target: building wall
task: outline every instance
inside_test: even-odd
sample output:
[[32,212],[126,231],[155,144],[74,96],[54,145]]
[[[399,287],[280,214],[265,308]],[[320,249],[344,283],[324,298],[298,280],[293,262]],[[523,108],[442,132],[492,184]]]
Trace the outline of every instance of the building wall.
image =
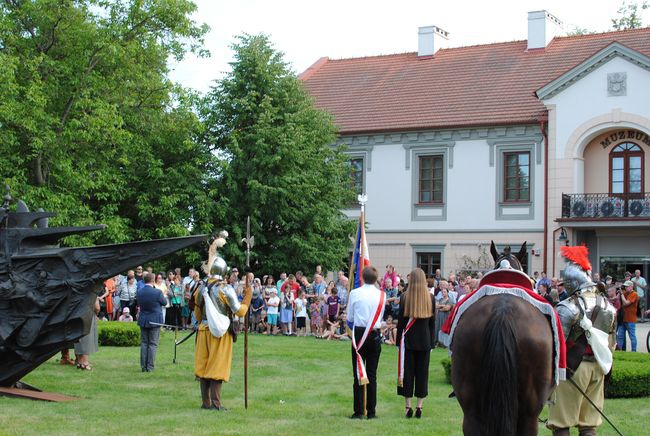
[[[532,249],[539,250],[543,241],[543,232],[495,232],[475,233],[471,232],[459,233],[423,233],[367,233],[371,262],[380,269],[389,264],[394,265],[398,273],[405,275],[416,266],[415,253],[421,251],[437,250],[441,252],[443,276],[448,276],[449,272],[461,270],[466,267],[463,257],[467,256],[472,260],[476,260],[484,250],[489,255],[491,240],[499,247],[510,245],[514,252],[518,252],[523,242],[527,242],[528,253]],[[542,270],[542,257],[529,254],[529,273]]]
[[[342,138],[348,145],[348,154],[353,157],[363,156],[365,160],[365,189],[368,199],[366,210],[369,231],[422,231],[431,229],[449,231],[530,230],[543,228],[543,183],[542,138],[538,125],[526,126],[455,130],[388,135],[359,136]],[[522,150],[531,152],[531,205],[515,204],[508,206],[501,202],[503,172],[501,152],[510,150]],[[430,211],[413,207],[417,201],[417,157],[423,154],[442,154],[444,158],[444,203],[440,210]],[[344,211],[351,217],[358,217],[358,211],[351,209]]]
[[[650,135],[650,107],[647,103],[650,92],[650,72],[643,68],[620,57],[614,57],[544,102],[548,110],[548,134],[549,148],[548,207],[547,211],[549,227],[547,238],[548,249],[547,258],[547,268],[551,274],[552,265],[556,264],[556,273],[564,263],[557,250],[553,251],[551,247],[556,242],[560,226],[555,220],[562,215],[561,207],[562,193],[608,192],[608,185],[603,191],[604,183],[608,183],[608,167],[600,179],[604,164],[603,157],[590,146],[597,138],[612,130],[635,129]],[[626,73],[626,95],[612,96],[608,95],[608,73]],[[577,242],[572,230],[568,228],[568,237],[572,244]],[[647,160],[650,148],[643,144]],[[591,163],[593,158],[594,167],[585,169],[587,162]]]
[[[545,102],[556,107],[558,121],[557,125],[555,150],[557,156],[564,157],[567,150],[575,150],[576,145],[571,137],[577,127],[599,116],[617,111],[641,115],[646,117],[650,117],[650,107],[647,102],[650,95],[650,73],[646,70],[619,57],[615,57]],[[625,72],[627,76],[627,90],[625,96],[608,96],[608,74]],[[576,157],[582,157],[581,149]]]
[[[500,245],[510,244],[518,249],[527,240],[529,250],[533,247],[540,251],[543,238],[544,200],[543,141],[539,125],[427,131],[392,134],[343,137],[341,141],[347,144],[350,157],[364,158],[367,232],[371,257],[374,265],[394,264],[400,272],[411,270],[416,264],[414,253],[417,247],[431,247],[441,251],[444,273],[462,268],[462,255],[478,256],[479,244],[488,247],[491,240]],[[503,182],[503,153],[510,151],[528,151],[530,155],[531,202],[522,204],[509,204],[502,202]],[[444,203],[434,207],[417,206],[418,156],[430,154],[442,155],[444,171]],[[541,257],[532,256],[530,268],[541,269]],[[345,211],[350,218],[358,217],[359,209],[350,209]]]
[[[584,152],[584,193],[608,193],[610,188],[609,185],[610,163],[610,153],[615,146],[621,143],[630,141],[635,143],[641,147],[645,153],[645,169],[644,173],[645,185],[645,192],[650,191],[650,148],[640,141],[633,138],[629,140],[630,133],[636,137],[637,132],[640,135],[644,133],[635,129],[612,129],[598,136],[587,145]],[[614,134],[618,138],[624,134],[623,138],[612,141],[610,137]]]

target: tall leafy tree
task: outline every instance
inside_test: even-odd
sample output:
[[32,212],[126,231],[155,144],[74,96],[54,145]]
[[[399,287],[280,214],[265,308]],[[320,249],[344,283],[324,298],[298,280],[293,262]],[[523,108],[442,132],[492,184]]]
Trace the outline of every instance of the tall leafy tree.
[[56,225],[78,225],[102,222],[108,225],[107,231],[69,239],[69,244],[84,244],[181,235],[210,229],[210,186],[218,168],[210,151],[197,140],[202,131],[202,125],[193,111],[196,97],[167,79],[169,57],[181,59],[188,50],[203,54],[200,47],[207,28],[196,24],[189,16],[197,7],[189,0],[0,0],[0,128],[0,177],[11,185],[13,196],[23,198],[28,204],[59,212]]
[[340,211],[343,206],[351,204],[354,196],[345,155],[330,145],[336,140],[336,130],[330,115],[316,108],[302,85],[283,60],[283,54],[275,50],[266,35],[242,35],[232,46],[235,54],[231,72],[213,88],[206,98],[204,112],[206,127],[205,140],[225,162],[218,194],[219,211],[215,224],[231,231],[231,243],[224,248],[230,260],[242,265],[245,258],[245,246],[238,243],[245,234],[246,217],[250,215],[252,232],[256,239],[252,261],[259,272],[302,269],[311,270],[317,263],[329,268],[340,268],[347,254],[354,225]]

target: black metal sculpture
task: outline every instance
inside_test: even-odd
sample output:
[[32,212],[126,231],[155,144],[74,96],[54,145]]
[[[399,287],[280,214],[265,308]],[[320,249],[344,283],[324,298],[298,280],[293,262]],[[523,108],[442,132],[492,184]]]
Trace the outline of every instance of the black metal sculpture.
[[41,211],[30,212],[24,202],[18,201],[15,213],[8,210],[11,197],[7,192],[0,213],[0,387],[12,387],[23,377],[64,348],[71,348],[74,343],[89,332],[92,320],[94,301],[105,280],[135,266],[161,257],[206,240],[204,235],[78,248],[61,248],[58,242],[62,238],[70,235],[105,229],[103,225],[79,227],[48,228],[48,220],[54,213]]

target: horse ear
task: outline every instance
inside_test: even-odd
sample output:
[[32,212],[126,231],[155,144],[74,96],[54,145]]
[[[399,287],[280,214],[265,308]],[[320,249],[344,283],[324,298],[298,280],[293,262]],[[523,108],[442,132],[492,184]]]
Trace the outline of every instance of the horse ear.
[[522,264],[527,254],[527,241],[525,241],[522,245],[519,252],[518,252],[516,256]]
[[495,262],[496,262],[499,257],[499,255],[493,240],[491,241],[490,252]]

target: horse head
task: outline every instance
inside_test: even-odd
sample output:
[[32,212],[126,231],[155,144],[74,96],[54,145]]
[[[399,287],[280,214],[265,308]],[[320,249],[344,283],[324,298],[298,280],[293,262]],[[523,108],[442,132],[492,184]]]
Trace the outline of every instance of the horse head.
[[490,251],[495,263],[495,269],[506,268],[512,268],[521,271],[523,271],[522,263],[527,253],[527,242],[525,241],[522,245],[518,253],[512,254],[510,246],[506,246],[501,254],[499,254],[493,241],[491,241]]

